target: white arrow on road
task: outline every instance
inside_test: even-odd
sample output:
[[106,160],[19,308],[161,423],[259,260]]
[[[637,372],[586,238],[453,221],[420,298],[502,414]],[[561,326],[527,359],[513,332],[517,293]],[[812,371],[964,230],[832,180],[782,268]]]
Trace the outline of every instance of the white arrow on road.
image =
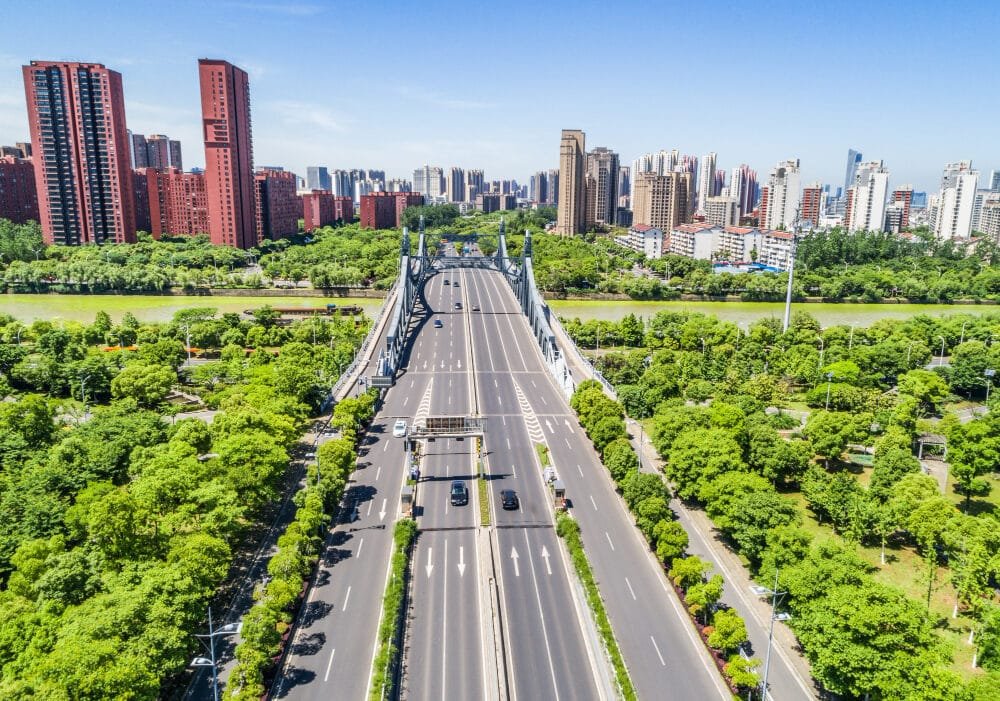
[[460,546],[460,557],[458,565],[460,576],[464,576],[465,565],[464,560],[464,546]]
[[432,561],[433,549],[428,547],[428,559],[427,563],[425,567],[426,570],[426,574],[428,578],[430,577],[433,569],[433,565]]
[[379,517],[380,521],[384,520],[386,513],[386,508],[387,498],[384,498],[383,501],[380,512],[379,513]]
[[515,576],[519,577],[519,570],[518,559],[519,557],[516,548],[512,547],[510,556],[513,562],[513,566],[515,571]]
[[555,432],[550,420],[546,419],[545,421],[546,425],[551,433],[554,434]]
[[545,546],[543,544],[541,551],[541,557],[544,559],[548,575],[552,575],[552,571],[549,559],[550,555]]
[[459,360],[458,359],[457,364],[458,369],[461,369],[461,360]]

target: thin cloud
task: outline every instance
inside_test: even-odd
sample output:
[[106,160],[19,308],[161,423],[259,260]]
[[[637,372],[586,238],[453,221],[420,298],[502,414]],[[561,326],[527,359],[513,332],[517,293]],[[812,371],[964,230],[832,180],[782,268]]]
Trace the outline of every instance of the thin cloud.
[[292,126],[298,126],[317,127],[321,129],[341,132],[346,131],[345,120],[330,109],[320,105],[296,101],[276,101],[263,104],[263,108],[273,112],[286,124]]

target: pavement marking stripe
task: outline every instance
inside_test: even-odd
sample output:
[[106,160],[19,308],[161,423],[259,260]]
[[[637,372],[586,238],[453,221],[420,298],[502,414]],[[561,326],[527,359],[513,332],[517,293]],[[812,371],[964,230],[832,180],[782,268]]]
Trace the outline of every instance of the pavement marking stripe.
[[324,678],[324,682],[328,681],[333,661],[335,653],[335,648],[331,650],[331,651],[328,663],[325,672]]
[[355,557],[359,559],[361,555],[362,549],[363,549],[364,539],[362,538],[359,542],[357,551],[356,552]]
[[650,638],[657,655],[661,663],[665,668],[666,664],[662,655],[655,640],[651,634]]
[[379,479],[382,467],[380,465],[377,469],[375,479],[376,483]]
[[590,499],[593,505],[593,508],[596,510],[594,511],[598,510],[598,508],[595,500],[594,499],[593,495],[590,495]]
[[637,600],[637,598],[632,586],[628,578],[629,577],[625,577],[625,581],[629,590],[633,600]]
[[348,604],[351,592],[352,587],[348,586],[343,606],[342,611],[346,611]]
[[605,534],[609,544],[613,552],[615,549],[613,543],[608,532],[606,530]]

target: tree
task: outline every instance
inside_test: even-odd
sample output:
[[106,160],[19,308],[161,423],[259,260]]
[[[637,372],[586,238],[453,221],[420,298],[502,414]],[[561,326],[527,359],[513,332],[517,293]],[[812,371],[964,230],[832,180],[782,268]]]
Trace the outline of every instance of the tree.
[[118,399],[128,398],[134,400],[139,406],[150,408],[162,403],[169,393],[176,378],[175,373],[169,368],[164,366],[135,362],[127,365],[111,383],[112,396]]
[[670,459],[667,465],[668,475],[677,487],[678,494],[684,499],[703,498],[701,492],[718,475],[731,471],[740,471],[745,469],[740,446],[728,431],[723,429],[695,429],[681,433],[672,446]]
[[949,457],[951,466],[950,473],[958,484],[965,496],[965,509],[968,510],[972,494],[976,491],[978,476],[994,471],[1000,462],[1000,421],[993,413],[965,424],[955,425],[948,435]]
[[763,423],[755,423],[748,431],[748,463],[751,469],[770,481],[796,482],[804,472],[809,459],[808,448],[802,440],[784,440],[775,428]]
[[603,456],[604,464],[617,484],[621,484],[629,473],[638,469],[639,465],[638,458],[635,452],[627,438],[620,437],[610,442],[604,447]]
[[748,636],[744,620],[733,609],[722,609],[715,614],[712,624],[713,630],[708,636],[707,641],[710,647],[719,651],[724,655],[728,655],[737,651],[741,645],[747,642]]
[[810,415],[805,427],[802,433],[811,441],[814,451],[823,457],[828,466],[831,460],[839,460],[847,445],[849,438],[851,426],[851,421],[847,414],[833,412],[817,411]]
[[663,519],[654,527],[653,536],[657,557],[661,563],[668,564],[683,554],[688,546],[689,542],[688,536],[682,525],[676,521]]
[[675,585],[679,587],[685,592],[691,587],[704,581],[704,576],[712,567],[711,563],[707,562],[696,556],[683,557],[674,560],[668,574]]
[[947,383],[936,373],[921,369],[916,369],[899,376],[897,388],[900,394],[911,396],[918,400],[926,411],[936,412],[940,403],[948,397],[949,391]]
[[760,667],[760,661],[755,659],[745,659],[741,655],[737,654],[731,656],[724,667],[724,673],[738,689],[753,689],[759,686],[760,682],[760,678],[755,670]]
[[721,575],[717,574],[707,581],[692,584],[686,589],[685,602],[693,616],[701,616],[703,623],[707,625],[713,609],[721,597],[724,583]]

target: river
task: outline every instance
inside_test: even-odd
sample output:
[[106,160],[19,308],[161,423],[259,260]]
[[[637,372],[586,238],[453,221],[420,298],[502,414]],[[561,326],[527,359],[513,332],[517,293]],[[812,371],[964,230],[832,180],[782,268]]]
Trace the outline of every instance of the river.
[[[236,312],[265,305],[291,307],[314,307],[327,303],[324,297],[261,297],[126,295],[49,295],[11,294],[0,296],[0,312],[28,322],[38,319],[92,322],[97,311],[104,310],[117,322],[125,312],[130,312],[143,322],[169,321],[178,309],[193,307],[213,307],[221,313]],[[660,311],[698,311],[734,322],[745,328],[756,319],[769,317],[782,318],[784,304],[751,302],[611,301],[554,300],[550,304],[557,316],[568,318],[619,320],[629,313],[648,318]],[[865,326],[884,318],[903,319],[918,314],[937,316],[953,314],[981,314],[992,311],[1000,313],[1000,307],[993,305],[847,304],[794,304],[792,310],[804,310],[815,316],[824,327],[839,324]],[[383,302],[379,299],[361,298],[336,298],[339,305],[359,305],[369,316],[375,316]]]

